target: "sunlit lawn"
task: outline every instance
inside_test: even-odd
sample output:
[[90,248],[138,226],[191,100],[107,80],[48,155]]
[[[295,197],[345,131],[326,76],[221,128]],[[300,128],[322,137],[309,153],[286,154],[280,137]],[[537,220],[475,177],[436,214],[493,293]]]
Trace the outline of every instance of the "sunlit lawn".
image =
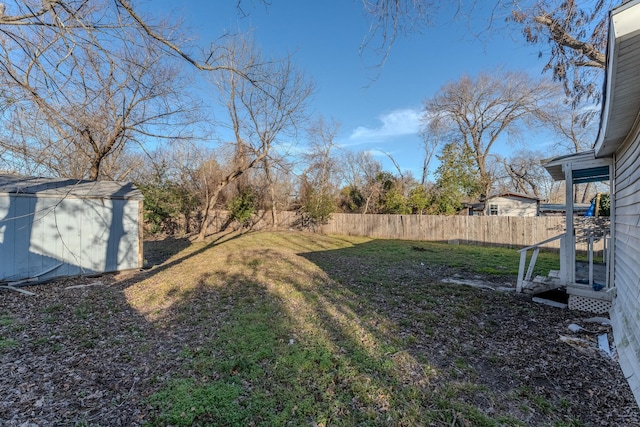
[[[420,425],[467,426],[528,425],[523,419],[538,419],[549,425],[563,425],[560,420],[571,419],[570,410],[551,397],[539,396],[515,382],[512,389],[494,386],[473,366],[500,364],[502,356],[471,346],[497,333],[499,316],[525,317],[531,315],[530,305],[518,302],[514,295],[440,283],[437,279],[453,271],[463,275],[489,274],[515,280],[519,256],[516,250],[419,242],[391,241],[282,232],[278,233],[256,233],[221,239],[213,244],[194,244],[167,261],[161,271],[127,289],[127,299],[134,308],[159,327],[182,337],[184,344],[176,353],[182,364],[180,370],[158,377],[158,391],[148,399],[155,411],[152,425]],[[545,268],[553,268],[554,257],[543,254],[538,262]]]

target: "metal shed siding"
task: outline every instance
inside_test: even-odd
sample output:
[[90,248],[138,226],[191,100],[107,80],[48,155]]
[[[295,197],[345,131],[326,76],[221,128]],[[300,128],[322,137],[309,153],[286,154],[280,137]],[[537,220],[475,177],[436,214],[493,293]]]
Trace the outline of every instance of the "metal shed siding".
[[[117,192],[113,199],[100,192],[106,187],[90,183],[95,192],[90,191],[74,194],[58,185],[54,193],[47,190],[29,192],[20,190],[14,193],[0,193],[0,281],[13,281],[37,277],[40,281],[58,277],[134,269],[140,267],[141,251],[139,212],[143,199],[135,187],[120,185],[124,190],[119,196],[113,182],[106,184],[107,192]],[[81,185],[72,189],[83,189]]]
[[614,335],[621,366],[637,400],[640,402],[640,262],[640,202],[637,196],[640,191],[640,135],[636,135],[633,141],[616,154],[615,186],[615,251],[614,284],[617,294],[611,310],[611,317],[614,324]]

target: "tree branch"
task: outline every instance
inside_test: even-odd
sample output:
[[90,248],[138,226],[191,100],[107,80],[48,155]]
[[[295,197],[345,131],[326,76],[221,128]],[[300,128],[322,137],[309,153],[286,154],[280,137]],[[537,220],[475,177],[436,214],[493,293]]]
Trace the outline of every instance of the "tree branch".
[[544,13],[533,18],[535,22],[548,28],[552,39],[560,46],[567,47],[575,51],[579,52],[590,60],[590,61],[584,64],[593,67],[604,69],[606,64],[606,58],[605,54],[596,49],[592,44],[578,40],[569,34],[562,25],[560,25],[558,21],[547,14]]

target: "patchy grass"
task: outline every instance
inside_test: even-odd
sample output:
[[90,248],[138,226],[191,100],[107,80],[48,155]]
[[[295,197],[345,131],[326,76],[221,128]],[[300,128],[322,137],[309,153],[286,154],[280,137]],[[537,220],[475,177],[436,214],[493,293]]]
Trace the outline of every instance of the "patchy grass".
[[[437,283],[447,273],[499,275],[514,280],[520,256],[513,249],[283,233],[258,233],[218,242],[214,247],[196,243],[168,261],[168,268],[126,290],[128,302],[158,327],[190,334],[179,354],[183,368],[164,380],[148,401],[155,410],[151,425],[447,425],[451,426],[558,425],[574,417],[575,407],[556,391],[540,396],[539,388],[519,389],[532,380],[526,374],[497,374],[497,366],[514,362],[507,349],[522,343],[519,330],[504,333],[505,324],[514,321],[519,329],[537,309],[504,294],[482,292],[469,287]],[[553,264],[552,256],[541,253],[539,264]],[[498,343],[486,343],[503,334]],[[526,366],[531,360],[518,361]]]
[[4,331],[10,331],[15,324],[15,319],[7,313],[0,312],[0,352],[6,349],[9,349],[18,345],[18,342],[14,339],[5,337]]
[[[561,426],[640,425],[640,413],[618,364],[593,352],[587,354],[558,341],[569,323],[581,322],[579,313],[534,304],[525,296],[442,283],[441,278],[456,276],[513,285],[519,258],[516,250],[283,232],[224,235],[203,244],[184,240],[155,241],[146,255],[152,267],[135,275],[104,275],[103,286],[68,288],[94,279],[77,278],[33,287],[35,298],[12,292],[0,292],[0,350],[7,375],[0,376],[0,389],[7,391],[0,406],[0,417],[16,425],[129,425],[134,426],[195,425],[262,426],[279,425]],[[582,334],[584,339],[594,339],[595,334]]]
[[[519,253],[514,249],[499,247],[491,247],[468,245],[452,245],[445,243],[426,242],[412,243],[401,241],[387,241],[381,240],[379,244],[390,244],[397,247],[399,252],[406,252],[406,248],[409,244],[413,250],[423,252],[430,265],[437,265],[458,268],[471,273],[479,273],[493,275],[517,276],[519,264]],[[536,264],[536,274],[547,274],[550,270],[559,269],[559,256],[557,252],[547,251],[540,251]]]
[[14,339],[9,339],[1,337],[0,338],[0,350],[1,350],[17,346],[18,345],[17,341],[13,340]]
[[0,312],[0,327],[13,325],[15,322],[15,321],[10,315],[6,314]]

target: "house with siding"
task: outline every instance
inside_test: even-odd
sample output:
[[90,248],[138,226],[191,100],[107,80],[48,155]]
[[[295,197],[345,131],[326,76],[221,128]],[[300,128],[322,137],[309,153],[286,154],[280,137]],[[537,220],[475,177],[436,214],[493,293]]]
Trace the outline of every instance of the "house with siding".
[[538,216],[540,207],[540,199],[522,194],[510,192],[506,192],[487,197],[485,201],[477,203],[465,204],[468,209],[469,215],[502,216],[518,216],[523,217]]
[[[599,133],[592,151],[558,157],[547,162],[545,166],[554,179],[566,181],[567,220],[565,232],[561,236],[561,269],[557,279],[566,286],[570,309],[573,297],[575,308],[584,309],[608,307],[613,326],[613,333],[621,367],[638,402],[640,402],[640,0],[632,0],[610,12],[606,75]],[[602,239],[605,243],[603,279],[597,279],[596,264],[590,261],[586,280],[580,280],[576,259],[576,237],[572,212],[573,184],[601,181],[609,184],[611,197],[610,221],[609,229],[601,229],[591,239]],[[518,288],[523,284],[524,261],[522,257]]]

